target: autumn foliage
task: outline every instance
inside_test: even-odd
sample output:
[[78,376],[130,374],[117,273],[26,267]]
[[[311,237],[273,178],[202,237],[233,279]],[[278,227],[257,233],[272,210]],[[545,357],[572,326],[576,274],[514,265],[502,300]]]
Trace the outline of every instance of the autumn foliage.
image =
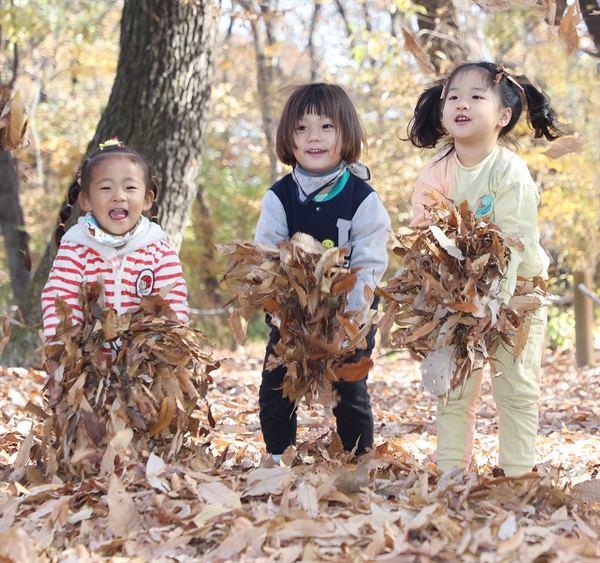
[[57,310],[60,320],[56,335],[45,344],[46,368],[50,376],[45,388],[48,409],[52,415],[47,419],[42,456],[51,475],[57,472],[78,475],[111,472],[117,455],[127,451],[151,449],[173,457],[181,448],[187,435],[197,435],[199,423],[195,414],[211,380],[210,372],[219,366],[202,347],[203,334],[177,322],[175,314],[161,296],[143,297],[140,307],[120,315],[113,309],[100,307],[101,285],[97,283],[81,285],[80,301],[84,317],[83,324],[72,324],[72,311],[69,305],[57,297]]
[[231,262],[223,278],[233,295],[236,306],[230,317],[230,326],[237,341],[243,343],[247,340],[241,320],[249,320],[257,310],[269,315],[271,323],[278,327],[282,339],[275,347],[276,355],[268,359],[268,369],[286,365],[287,371],[283,384],[283,395],[295,402],[305,397],[309,402],[314,396],[331,394],[331,383],[341,380],[354,381],[364,378],[373,364],[367,357],[356,363],[345,363],[357,350],[366,346],[365,337],[372,328],[375,311],[370,311],[365,317],[363,312],[346,311],[347,295],[355,285],[357,268],[342,267],[347,249],[334,247],[328,249],[311,236],[303,233],[296,233],[291,239],[279,242],[276,248],[247,242],[238,242],[232,245],[217,245],[218,251],[230,257]]
[[388,282],[387,290],[381,291],[388,306],[381,325],[386,331],[395,326],[391,334],[391,347],[407,347],[415,358],[422,361],[423,386],[437,396],[446,396],[451,389],[462,388],[472,370],[481,368],[492,360],[498,346],[502,341],[518,355],[526,344],[530,323],[529,312],[537,309],[546,302],[544,281],[539,277],[531,281],[519,278],[515,294],[508,304],[503,304],[500,292],[500,282],[505,274],[512,247],[523,245],[516,236],[506,236],[498,227],[479,218],[468,209],[467,201],[456,207],[439,206],[431,210],[431,225],[418,229],[401,228],[396,237],[398,244],[393,251],[403,259],[403,265]]

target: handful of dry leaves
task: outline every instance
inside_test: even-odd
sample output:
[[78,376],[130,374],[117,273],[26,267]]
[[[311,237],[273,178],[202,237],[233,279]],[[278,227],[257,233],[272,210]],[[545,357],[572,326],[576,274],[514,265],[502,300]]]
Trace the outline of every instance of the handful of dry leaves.
[[[271,323],[278,327],[282,339],[275,347],[276,355],[269,358],[267,367],[271,369],[286,365],[287,371],[283,384],[283,395],[296,402],[305,397],[309,403],[314,396],[331,394],[331,383],[341,380],[354,381],[365,377],[373,362],[363,357],[358,363],[343,363],[358,350],[366,346],[365,338],[372,327],[375,311],[370,311],[364,319],[364,312],[345,311],[348,294],[355,285],[357,268],[350,269],[341,267],[347,250],[334,247],[328,249],[311,236],[297,232],[291,239],[281,241],[276,248],[247,242],[237,242],[232,245],[217,245],[218,251],[232,259],[224,278],[238,303],[229,320],[233,335],[242,344],[247,340],[241,319],[249,320],[255,311],[266,312],[271,318]],[[367,298],[367,304],[373,300],[372,292]]]
[[486,223],[469,211],[466,201],[458,207],[432,210],[430,227],[423,229],[403,229],[396,237],[399,244],[393,251],[403,259],[403,265],[389,281],[387,291],[381,291],[388,306],[380,325],[383,331],[396,327],[391,336],[391,347],[407,347],[415,358],[422,360],[423,387],[436,395],[447,397],[450,390],[464,385],[469,374],[489,362],[501,341],[511,347],[517,356],[527,341],[531,319],[529,313],[547,302],[544,282],[540,277],[530,281],[519,278],[515,293],[508,305],[503,305],[499,289],[512,248],[522,243],[514,237],[506,237],[496,225]]
[[[42,456],[48,463],[48,472],[53,475],[59,467],[76,474],[107,472],[114,466],[115,457],[132,445],[142,448],[167,451],[170,458],[180,450],[186,433],[197,434],[200,420],[193,416],[199,400],[206,395],[207,387],[211,381],[210,372],[220,366],[201,347],[203,334],[177,322],[175,314],[161,296],[143,297],[139,307],[120,315],[112,308],[100,308],[101,285],[95,284],[81,284],[80,301],[84,317],[83,324],[72,325],[72,308],[57,297],[57,313],[60,319],[56,335],[44,346],[46,370],[50,376],[44,391],[52,415],[47,421]],[[48,440],[53,432],[55,439],[53,445]]]

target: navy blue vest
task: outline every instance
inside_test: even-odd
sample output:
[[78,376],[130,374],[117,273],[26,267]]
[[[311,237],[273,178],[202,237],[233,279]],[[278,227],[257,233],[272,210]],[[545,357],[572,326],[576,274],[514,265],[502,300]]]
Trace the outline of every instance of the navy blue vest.
[[[270,188],[278,197],[284,207],[290,237],[297,232],[302,232],[312,236],[321,242],[327,247],[343,247],[348,248],[351,254],[352,249],[349,245],[352,236],[351,227],[353,217],[362,202],[374,191],[372,187],[364,181],[351,174],[342,191],[330,200],[322,202],[311,201],[304,205],[300,203],[297,193],[298,187],[289,173]],[[348,262],[352,256],[346,255]]]

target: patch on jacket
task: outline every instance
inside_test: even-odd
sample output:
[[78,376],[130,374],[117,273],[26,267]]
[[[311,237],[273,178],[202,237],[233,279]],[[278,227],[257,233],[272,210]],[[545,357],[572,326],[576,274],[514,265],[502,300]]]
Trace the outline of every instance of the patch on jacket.
[[492,213],[493,207],[493,202],[494,200],[491,196],[485,195],[478,199],[475,205],[475,214],[478,218],[482,219],[486,219],[490,217]]
[[145,269],[140,272],[136,281],[136,293],[138,297],[147,296],[151,294],[153,289],[155,280],[154,276],[154,272],[150,269]]

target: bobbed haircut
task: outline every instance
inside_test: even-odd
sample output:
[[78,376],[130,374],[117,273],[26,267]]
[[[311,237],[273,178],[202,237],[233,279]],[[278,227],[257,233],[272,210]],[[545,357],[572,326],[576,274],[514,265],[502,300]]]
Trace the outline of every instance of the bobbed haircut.
[[305,114],[311,114],[327,117],[333,121],[339,136],[338,140],[341,144],[341,158],[349,163],[356,162],[360,159],[363,145],[366,147],[366,134],[353,104],[346,92],[339,85],[322,83],[312,83],[293,87],[292,92],[285,105],[278,126],[276,136],[276,148],[277,156],[283,164],[294,166],[297,162],[293,152],[296,147],[294,139],[296,127]]

